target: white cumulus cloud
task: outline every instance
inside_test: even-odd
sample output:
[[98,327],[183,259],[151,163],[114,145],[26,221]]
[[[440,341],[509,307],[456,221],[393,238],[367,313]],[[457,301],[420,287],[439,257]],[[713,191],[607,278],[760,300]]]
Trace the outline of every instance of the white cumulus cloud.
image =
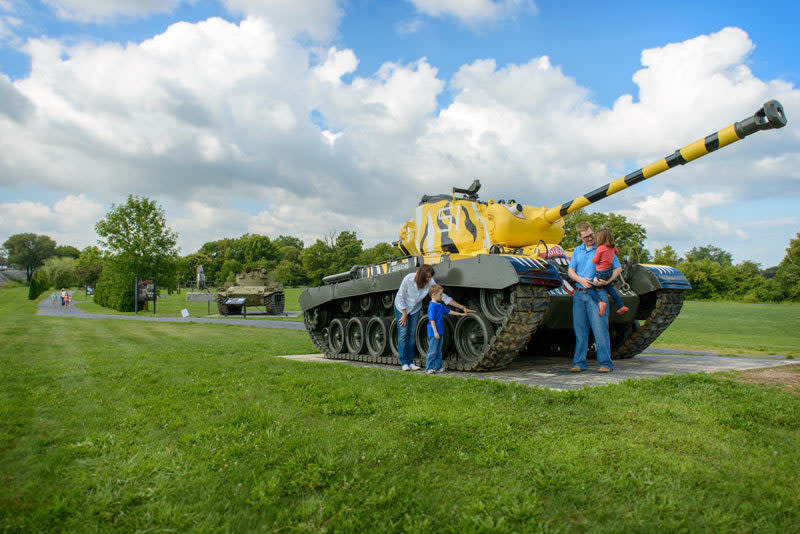
[[9,202],[0,202],[0,238],[4,242],[10,235],[31,232],[48,235],[60,245],[71,245],[80,248],[96,244],[97,237],[94,231],[94,224],[105,214],[103,205],[83,194],[69,195],[54,202],[52,206],[38,202],[25,201]]
[[180,4],[182,0],[52,0],[43,0],[45,4],[51,7],[58,17],[83,22],[106,22],[121,17],[139,17],[154,13],[169,13]]
[[536,8],[535,3],[530,0],[410,0],[421,13],[435,17],[451,16],[467,24],[474,24],[486,21],[493,21],[512,17],[524,10],[535,12]]
[[335,0],[221,0],[228,10],[248,16],[256,16],[265,18],[272,21],[276,30],[289,36],[305,35],[318,42],[327,42],[335,36],[342,13]]

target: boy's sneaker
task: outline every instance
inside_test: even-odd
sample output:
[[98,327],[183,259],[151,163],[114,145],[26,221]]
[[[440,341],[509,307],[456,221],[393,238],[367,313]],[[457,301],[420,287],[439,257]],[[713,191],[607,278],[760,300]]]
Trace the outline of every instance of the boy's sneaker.
[[410,370],[410,366],[406,364],[405,364],[403,365],[402,366],[402,371],[408,371]]
[[623,307],[618,309],[617,313],[618,315],[622,315],[628,311],[629,311],[629,308],[627,306],[623,306]]
[[608,304],[602,301],[598,304],[599,311],[598,314],[599,316],[603,316],[606,308]]
[[413,363],[408,366],[410,370],[415,371],[419,370],[420,368],[420,367]]
[[434,374],[436,371],[432,369],[430,369],[426,371],[426,374]]

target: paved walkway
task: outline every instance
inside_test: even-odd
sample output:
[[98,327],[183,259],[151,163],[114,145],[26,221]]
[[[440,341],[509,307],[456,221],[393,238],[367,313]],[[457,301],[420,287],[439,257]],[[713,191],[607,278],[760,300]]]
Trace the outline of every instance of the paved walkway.
[[73,317],[88,319],[111,319],[158,322],[197,323],[225,324],[255,327],[292,329],[293,330],[305,330],[304,324],[300,322],[286,321],[279,321],[264,319],[245,319],[241,317],[219,317],[201,318],[191,317],[187,318],[179,317],[139,316],[127,315],[105,314],[88,313],[76,307],[75,303],[88,302],[84,300],[73,300],[73,305],[69,307],[60,307],[60,299],[58,305],[54,308],[49,298],[41,301],[38,306],[37,315]]
[[[754,369],[799,363],[795,360],[786,360],[784,356],[773,355],[762,357],[725,357],[713,354],[678,350],[650,348],[634,358],[614,361],[615,369],[614,373],[597,373],[597,361],[590,361],[588,371],[580,373],[570,373],[571,359],[562,357],[541,357],[521,358],[514,361],[504,370],[479,373],[448,371],[440,375],[467,378],[489,379],[507,382],[511,382],[557,390],[578,389],[583,387],[617,383],[630,378],[650,378],[675,374]],[[354,366],[380,368],[402,372],[397,366],[338,360],[325,359],[321,354],[284,356],[289,359],[311,362],[333,362]]]

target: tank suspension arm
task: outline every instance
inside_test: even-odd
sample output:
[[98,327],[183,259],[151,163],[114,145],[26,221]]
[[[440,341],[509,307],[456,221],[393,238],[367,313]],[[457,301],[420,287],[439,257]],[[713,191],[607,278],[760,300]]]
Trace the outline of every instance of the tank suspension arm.
[[568,214],[656,175],[675,166],[685,164],[761,130],[776,129],[785,126],[787,121],[783,107],[778,101],[772,100],[765,103],[754,115],[709,135],[702,139],[690,144],[659,160],[590,192],[561,205],[547,209],[544,216],[550,224]]

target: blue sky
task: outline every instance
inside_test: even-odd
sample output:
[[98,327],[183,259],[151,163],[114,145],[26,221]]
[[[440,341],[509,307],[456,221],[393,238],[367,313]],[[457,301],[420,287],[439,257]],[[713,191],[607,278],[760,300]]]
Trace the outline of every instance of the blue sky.
[[796,207],[800,189],[800,138],[793,122],[800,104],[796,30],[799,8],[788,2],[675,2],[668,4],[617,2],[610,7],[594,2],[533,2],[522,0],[304,1],[57,0],[0,2],[0,240],[23,230],[49,234],[58,241],[83,247],[95,242],[93,223],[130,192],[157,198],[179,235],[183,254],[196,250],[204,241],[249,232],[299,235],[308,242],[338,230],[356,230],[367,244],[393,240],[421,194],[442,192],[480,177],[487,198],[517,198],[533,205],[554,205],[579,195],[748,115],[770,97],[782,100],[791,124],[778,132],[763,132],[685,168],[680,168],[595,205],[592,209],[621,213],[647,227],[650,249],[669,243],[681,252],[710,242],[734,253],[735,261],[756,260],[766,267],[779,262],[789,241],[800,229]]

